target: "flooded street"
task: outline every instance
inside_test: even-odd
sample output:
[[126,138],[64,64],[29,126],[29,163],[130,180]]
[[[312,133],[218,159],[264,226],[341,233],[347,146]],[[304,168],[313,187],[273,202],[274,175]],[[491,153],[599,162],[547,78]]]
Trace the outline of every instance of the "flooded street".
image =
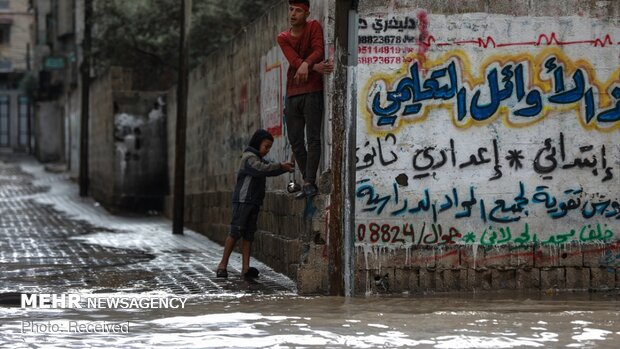
[[65,176],[45,173],[40,166],[26,162],[20,166],[4,164],[4,178],[15,185],[4,187],[4,199],[0,198],[0,208],[3,212],[0,229],[0,297],[12,293],[77,295],[113,299],[184,299],[183,307],[70,307],[63,309],[41,309],[17,304],[0,306],[0,348],[371,348],[618,348],[620,341],[620,295],[617,290],[593,293],[555,292],[512,293],[506,290],[496,293],[370,295],[356,298],[299,297],[295,282],[255,259],[251,263],[262,272],[257,282],[249,283],[240,278],[241,258],[236,252],[229,263],[229,279],[216,278],[214,269],[223,253],[221,246],[192,231],[180,236],[171,235],[170,222],[160,217],[132,217],[112,216],[90,199],[79,199],[76,189]]
[[[620,340],[620,297],[616,294],[571,294],[556,296],[534,295],[502,296],[483,295],[457,296],[453,295],[386,298],[380,297],[359,298],[303,297],[285,294],[277,295],[256,295],[239,293],[214,297],[194,296],[188,299],[184,309],[37,309],[1,308],[2,324],[0,347],[15,348],[80,348],[84,347],[103,348],[111,347],[126,348],[156,347],[161,348],[278,348],[301,347],[357,348],[398,347],[443,348],[513,348],[524,347],[617,348]],[[127,324],[129,333],[35,333],[30,324],[66,326],[69,322],[80,323],[102,322]]]

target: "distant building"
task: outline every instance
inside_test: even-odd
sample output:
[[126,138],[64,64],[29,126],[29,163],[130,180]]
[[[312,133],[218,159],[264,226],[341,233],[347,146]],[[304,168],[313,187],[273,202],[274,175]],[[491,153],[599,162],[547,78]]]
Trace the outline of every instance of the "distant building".
[[29,120],[29,100],[24,91],[20,89],[20,83],[30,69],[32,44],[31,46],[34,15],[27,1],[21,0],[0,0],[0,151],[27,151],[31,132],[31,124]]
[[[79,64],[81,53],[76,41],[81,40],[76,33],[80,31],[81,23],[75,19],[82,17],[80,13],[84,0],[29,0],[34,14],[34,41],[33,70],[38,82],[33,120],[34,120],[33,133],[36,143],[34,153],[38,160],[45,162],[64,162],[75,167],[78,163],[72,164],[71,150],[69,144],[78,142],[70,142],[70,137],[79,137],[79,133],[75,132],[79,125],[77,121],[79,115],[73,112],[77,107],[79,95],[75,93],[78,89],[79,79]],[[73,153],[78,151],[74,148]]]

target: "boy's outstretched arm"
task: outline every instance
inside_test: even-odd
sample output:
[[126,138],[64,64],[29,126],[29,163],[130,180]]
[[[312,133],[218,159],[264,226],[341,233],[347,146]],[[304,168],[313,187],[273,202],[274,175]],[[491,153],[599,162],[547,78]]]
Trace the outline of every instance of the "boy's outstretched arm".
[[251,176],[256,177],[262,177],[277,176],[289,172],[292,168],[292,164],[288,163],[266,163],[262,161],[256,157],[251,157],[246,160],[244,168],[244,172]]

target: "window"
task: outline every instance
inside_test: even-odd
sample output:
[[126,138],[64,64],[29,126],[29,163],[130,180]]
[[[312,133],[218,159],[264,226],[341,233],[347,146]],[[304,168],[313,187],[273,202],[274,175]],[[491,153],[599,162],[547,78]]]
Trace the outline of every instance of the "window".
[[9,120],[10,116],[9,111],[9,95],[0,95],[0,147],[6,147],[10,146],[10,125]]
[[10,0],[0,0],[0,10],[9,10],[10,8]]
[[19,132],[19,146],[26,147],[28,144],[29,135],[28,130],[28,96],[19,96],[18,103],[18,116],[19,122],[18,120]]
[[0,24],[0,44],[8,44],[10,41],[10,33],[11,25],[9,24]]

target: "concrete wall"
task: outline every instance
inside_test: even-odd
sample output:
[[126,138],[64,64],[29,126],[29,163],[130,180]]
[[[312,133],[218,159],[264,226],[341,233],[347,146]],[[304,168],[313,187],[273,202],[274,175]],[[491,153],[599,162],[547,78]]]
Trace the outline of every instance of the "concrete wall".
[[[259,128],[268,128],[275,136],[274,145],[268,157],[276,162],[290,158],[291,151],[287,141],[282,112],[285,94],[287,64],[276,42],[277,33],[287,28],[287,3],[283,0],[250,25],[229,44],[216,52],[190,74],[186,164],[186,225],[221,243],[228,234],[231,215],[231,202],[240,156],[253,132]],[[253,251],[253,255],[298,281],[302,292],[325,290],[325,272],[303,266],[310,265],[315,258],[323,259],[323,249],[325,218],[329,210],[329,195],[322,195],[313,202],[296,201],[284,189],[293,176],[285,175],[267,180],[267,196],[259,218],[259,231]],[[331,115],[325,113],[323,153],[320,169],[322,194],[330,193]],[[168,95],[168,131],[169,175],[172,187],[173,180],[176,108],[175,88]],[[328,10],[325,1],[313,1],[311,11],[311,17],[321,20],[326,31],[326,46],[330,47],[330,20],[326,14]],[[327,79],[326,107],[329,107],[330,83]],[[172,197],[167,199],[167,214],[171,213]],[[299,183],[301,176],[297,172],[296,177]],[[314,244],[316,234],[319,244]]]
[[44,102],[38,102],[35,107],[34,127],[34,131],[36,139],[35,155],[40,162],[55,162],[62,161],[64,140],[64,131],[61,105],[56,101],[46,101]]
[[495,289],[602,289],[620,286],[620,64],[620,4],[616,1],[585,2],[581,1],[366,1],[360,1],[359,42],[357,76],[357,160],[356,211],[357,292]]
[[115,167],[114,126],[114,110],[112,74],[111,72],[100,77],[91,84],[90,97],[90,105],[89,112],[90,116],[89,125],[89,185],[90,195],[96,200],[109,207],[113,205],[114,201],[114,189],[110,184],[110,179],[115,178]]
[[[162,200],[166,190],[166,160],[165,103],[159,92],[140,92],[131,90],[131,71],[112,67],[108,73],[98,79],[92,84],[90,104],[89,157],[90,195],[111,210],[161,210],[163,206]],[[71,133],[79,135],[79,130]]]
[[65,137],[66,143],[65,147],[67,168],[70,173],[72,178],[78,178],[79,176],[80,147],[81,117],[81,89],[73,89],[66,99],[64,116],[65,118]]

